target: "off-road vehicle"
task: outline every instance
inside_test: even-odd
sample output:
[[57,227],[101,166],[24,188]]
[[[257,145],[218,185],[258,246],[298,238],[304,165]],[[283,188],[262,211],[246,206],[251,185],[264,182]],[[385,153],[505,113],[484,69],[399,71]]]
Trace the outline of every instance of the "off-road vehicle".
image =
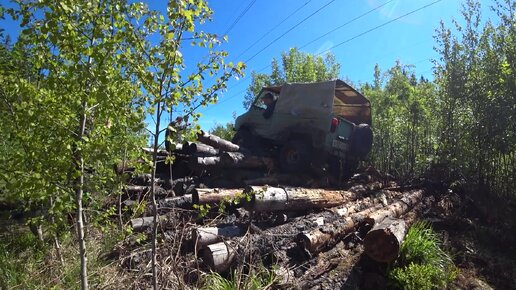
[[[264,87],[256,97],[252,105],[248,111],[236,119],[235,126],[236,133],[232,141],[256,153],[273,152],[277,155],[281,169],[290,172],[304,171],[309,168],[323,168],[336,175],[347,178],[355,171],[359,161],[365,158],[371,149],[372,143],[371,116],[371,106],[369,100],[342,80],[337,80],[324,82],[308,83],[288,83],[281,86]],[[274,111],[268,119],[262,114],[267,110],[262,98],[268,94],[272,94],[274,98]]]

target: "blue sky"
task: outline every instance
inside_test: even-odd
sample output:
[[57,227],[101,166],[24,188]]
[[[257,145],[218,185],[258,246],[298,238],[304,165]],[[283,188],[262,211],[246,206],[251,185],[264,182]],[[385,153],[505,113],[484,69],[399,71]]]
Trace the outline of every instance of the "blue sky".
[[[258,0],[251,7],[234,28],[228,34],[229,42],[222,47],[230,53],[228,59],[232,61],[246,60],[279,36],[322,7],[330,3],[270,46],[247,63],[246,76],[239,80],[232,80],[217,104],[199,111],[203,114],[199,124],[206,129],[212,127],[216,123],[232,122],[232,112],[239,114],[244,112],[242,103],[246,88],[250,82],[250,74],[252,70],[258,71],[269,65],[273,57],[278,58],[282,52],[292,47],[300,47],[353,19],[383,4],[384,6],[312,43],[301,50],[310,53],[320,53],[341,42],[347,42],[331,50],[341,65],[340,77],[349,79],[355,83],[364,82],[372,80],[374,66],[377,62],[382,70],[388,69],[399,59],[402,63],[415,65],[417,74],[432,79],[432,66],[431,59],[437,56],[433,48],[435,30],[439,25],[440,20],[451,26],[451,20],[460,18],[461,0],[444,0],[370,32],[367,31],[414,10],[431,3],[436,0],[311,0]],[[220,0],[210,2],[214,14],[213,21],[204,27],[208,31],[223,32],[253,0]],[[298,11],[238,59],[234,58],[297,9]],[[491,12],[488,7],[491,1],[482,1],[483,14],[489,18]],[[270,66],[261,72],[270,72]]]
[[[232,122],[232,112],[239,114],[244,112],[242,103],[246,88],[250,82],[250,71],[270,72],[269,65],[273,57],[278,58],[282,52],[294,47],[303,47],[302,51],[315,54],[323,52],[340,43],[344,43],[330,50],[341,65],[340,77],[349,79],[355,83],[362,83],[372,80],[374,66],[377,62],[382,70],[389,69],[398,59],[404,64],[415,64],[417,74],[432,79],[432,66],[431,59],[437,56],[433,48],[435,30],[442,19],[449,27],[453,18],[460,19],[461,0],[443,0],[405,17],[395,20],[400,16],[436,1],[437,0],[212,0],[208,2],[214,13],[212,21],[198,27],[197,29],[222,35],[241,13],[251,4],[248,10],[228,33],[229,42],[219,47],[229,52],[227,62],[245,61],[253,57],[250,61],[246,62],[247,68],[245,77],[238,80],[232,79],[228,85],[228,90],[221,95],[219,103],[199,110],[202,114],[200,124],[203,129],[209,129],[216,123]],[[186,59],[186,64],[192,67],[202,56],[202,52],[186,45],[182,52]],[[19,30],[19,26],[10,20],[0,22],[2,28],[15,38]],[[383,6],[306,46],[311,41],[365,13],[383,4]],[[481,0],[484,18],[489,18],[493,15],[489,8],[491,0]],[[152,8],[164,10],[166,1],[149,1]],[[8,3],[4,0],[0,0],[3,5]],[[250,47],[254,43],[260,39],[258,43]],[[374,28],[386,24],[379,28]]]

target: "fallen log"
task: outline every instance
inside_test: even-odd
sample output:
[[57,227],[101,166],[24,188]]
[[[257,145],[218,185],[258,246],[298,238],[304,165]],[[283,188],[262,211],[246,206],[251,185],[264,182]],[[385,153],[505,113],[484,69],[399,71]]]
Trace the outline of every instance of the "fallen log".
[[364,239],[364,250],[367,255],[377,262],[389,263],[395,260],[399,256],[400,247],[406,233],[406,225],[403,219],[386,218],[381,222],[375,225],[366,235]]
[[223,201],[234,201],[238,195],[242,195],[243,189],[216,189],[196,188],[192,193],[192,200],[193,204],[201,205],[205,205],[207,204],[212,205],[216,205]]
[[397,201],[386,207],[379,210],[375,208],[371,208],[364,210],[328,225],[309,232],[300,233],[297,237],[297,241],[299,246],[312,254],[320,252],[324,249],[332,246],[342,239],[347,234],[354,230],[358,225],[366,222],[372,225],[382,220],[390,215],[394,218],[399,216],[407,212],[422,199],[423,193],[422,191],[415,191],[401,198]]
[[192,237],[195,244],[198,249],[201,249],[208,245],[223,241],[225,237],[226,238],[237,237],[243,235],[244,231],[240,227],[236,226],[228,226],[224,227],[209,227],[197,228],[192,230]]
[[420,202],[423,196],[423,190],[416,190],[402,197],[399,201],[392,204],[368,216],[368,222],[373,225],[379,223],[386,218],[396,218],[406,213],[415,205]]
[[158,202],[159,208],[160,210],[164,210],[178,207],[183,208],[190,208],[192,205],[192,197],[191,193],[186,195],[173,197],[169,198],[161,199]]
[[263,211],[297,211],[311,209],[331,208],[359,198],[362,195],[353,192],[336,190],[297,188],[287,188],[248,186],[243,193],[251,195],[251,201],[245,203],[244,206],[247,210],[260,212]]
[[201,169],[206,167],[215,166],[219,164],[220,162],[220,158],[215,156],[206,157],[202,157],[192,156],[189,159],[189,167],[193,169]]
[[196,180],[193,178],[186,177],[184,178],[177,179],[173,181],[171,186],[176,196],[181,196],[187,194],[191,194],[195,188],[196,186]]
[[232,152],[236,152],[240,150],[240,146],[230,142],[215,135],[210,134],[203,131],[201,131],[197,136],[199,141],[205,144],[213,147],[220,150],[221,151]]
[[239,152],[225,152],[220,155],[220,162],[223,167],[228,168],[237,168],[256,169],[261,168],[272,169],[274,166],[274,161],[272,158],[246,154]]
[[213,244],[209,245],[203,250],[202,254],[203,260],[208,267],[213,271],[220,273],[224,272],[229,269],[236,255],[235,256],[236,251],[231,244],[224,242],[220,242]]
[[200,154],[198,155],[212,156],[216,156],[219,154],[219,150],[216,149],[211,146],[205,144],[192,142],[184,142],[182,146],[182,152],[189,155]]
[[[133,230],[136,231],[142,231],[149,227],[151,227],[153,223],[154,217],[152,216],[148,216],[150,217],[142,217],[131,219],[130,224]],[[163,220],[166,218],[163,216],[158,216],[158,223]]]

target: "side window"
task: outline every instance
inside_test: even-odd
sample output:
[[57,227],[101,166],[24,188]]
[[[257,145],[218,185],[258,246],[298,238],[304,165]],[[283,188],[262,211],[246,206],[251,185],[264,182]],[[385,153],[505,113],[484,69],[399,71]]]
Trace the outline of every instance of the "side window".
[[270,91],[261,91],[261,92],[256,98],[253,104],[253,106],[261,109],[266,109],[267,106],[264,103],[262,99],[262,98],[265,94],[269,93],[273,94],[275,99],[279,98],[278,97],[278,94],[275,93]]
[[266,109],[266,105],[264,103],[262,99],[263,95],[267,92],[262,91],[262,93],[257,96],[253,104],[253,106],[261,109]]

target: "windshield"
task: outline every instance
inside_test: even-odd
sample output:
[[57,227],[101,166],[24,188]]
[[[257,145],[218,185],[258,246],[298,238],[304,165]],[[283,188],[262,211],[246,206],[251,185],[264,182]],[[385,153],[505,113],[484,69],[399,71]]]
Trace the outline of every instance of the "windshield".
[[273,95],[275,100],[277,100],[278,96],[278,94],[271,91],[265,90],[263,90],[256,98],[253,104],[253,107],[256,107],[262,109],[266,109],[266,106],[263,101],[262,98],[265,94],[270,93]]

